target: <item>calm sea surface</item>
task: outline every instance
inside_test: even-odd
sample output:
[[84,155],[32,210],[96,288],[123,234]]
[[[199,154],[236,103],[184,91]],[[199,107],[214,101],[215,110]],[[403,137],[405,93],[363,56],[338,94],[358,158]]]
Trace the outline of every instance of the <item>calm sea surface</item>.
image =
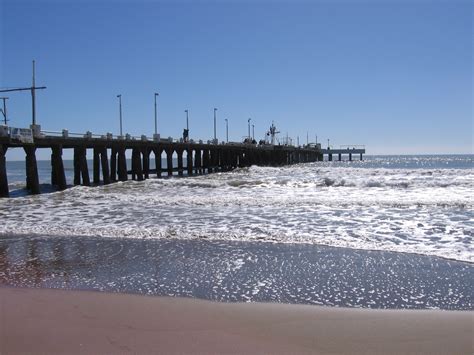
[[[31,235],[90,236],[134,238],[226,240],[314,244],[349,248],[423,254],[463,261],[474,262],[473,184],[474,180],[473,155],[452,156],[367,156],[364,161],[342,162],[322,162],[275,168],[255,166],[231,172],[184,178],[152,179],[141,182],[131,181],[96,187],[74,187],[62,192],[47,193],[36,196],[26,196],[23,188],[25,184],[24,162],[8,162],[8,176],[13,198],[0,200],[0,233],[7,235],[27,234]],[[50,191],[50,162],[39,162],[40,176],[43,190]],[[72,162],[66,161],[67,182],[72,183]]]

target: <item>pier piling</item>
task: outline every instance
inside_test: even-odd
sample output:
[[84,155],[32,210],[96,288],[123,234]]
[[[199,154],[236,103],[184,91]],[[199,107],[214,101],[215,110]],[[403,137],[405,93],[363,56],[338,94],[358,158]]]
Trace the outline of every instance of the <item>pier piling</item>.
[[125,152],[126,150],[124,146],[121,146],[118,150],[118,175],[119,181],[127,181],[128,179],[126,156]]
[[60,190],[64,190],[67,186],[64,168],[62,156],[62,146],[58,145],[56,146],[52,146],[52,153],[51,158],[52,172],[51,177],[52,185],[54,185]]
[[153,150],[155,157],[155,165],[156,173],[158,178],[161,178],[162,174],[162,160],[161,156],[162,156],[163,149],[161,146],[157,148],[154,148]]
[[88,167],[87,160],[87,149],[85,148],[81,148],[80,151],[80,155],[79,159],[80,163],[80,168],[82,180],[82,184],[85,186],[89,186],[91,185],[90,180]]
[[150,165],[150,161],[149,159],[151,151],[148,147],[144,147],[141,151],[142,155],[142,164],[144,179],[149,179]]
[[116,182],[117,180],[117,151],[115,147],[112,147],[111,151],[110,162],[110,181],[112,182]]
[[203,173],[209,173],[209,150],[207,149],[205,149],[203,150],[202,159]]
[[39,181],[37,166],[36,155],[35,156],[36,147],[32,145],[26,145],[23,147],[26,154],[26,182],[27,188],[31,194],[40,194]]
[[168,148],[167,150],[166,148],[167,162],[167,172],[168,176],[172,176],[173,174],[173,165],[172,156],[174,151],[172,148]]
[[133,148],[132,151],[132,179],[135,180],[142,181],[143,179],[143,174],[141,162],[141,153],[139,148]]
[[6,164],[6,159],[5,155],[8,148],[7,146],[0,144],[0,197],[9,197],[9,191],[7,175]]
[[188,176],[194,175],[193,174],[193,150],[190,148],[188,148],[187,151],[187,172]]
[[178,175],[181,176],[183,176],[183,150],[179,149],[177,151],[178,172]]
[[95,147],[93,150],[93,180],[94,184],[99,184],[100,182],[100,154],[99,147]]
[[196,174],[202,174],[202,165],[201,154],[201,150],[197,149],[195,151],[195,170]]
[[108,162],[107,149],[106,147],[102,147],[100,151],[100,157],[102,170],[103,182],[104,185],[110,184],[110,177],[109,166]]

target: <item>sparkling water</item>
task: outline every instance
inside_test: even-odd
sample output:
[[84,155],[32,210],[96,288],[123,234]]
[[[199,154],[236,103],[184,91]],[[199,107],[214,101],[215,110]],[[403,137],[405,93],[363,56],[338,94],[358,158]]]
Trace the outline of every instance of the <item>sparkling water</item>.
[[[473,237],[474,233],[473,206],[473,155],[438,156],[366,156],[364,161],[340,162],[320,162],[280,167],[250,167],[223,173],[180,178],[152,178],[143,182],[129,181],[94,187],[76,186],[61,192],[54,192],[50,185],[50,162],[39,162],[40,180],[44,194],[29,197],[23,189],[25,184],[24,162],[8,162],[8,176],[13,198],[0,199],[0,235],[92,236],[128,238],[197,239],[312,244],[360,249],[422,254],[469,262],[474,262]],[[72,162],[65,161],[68,184],[72,183]]]

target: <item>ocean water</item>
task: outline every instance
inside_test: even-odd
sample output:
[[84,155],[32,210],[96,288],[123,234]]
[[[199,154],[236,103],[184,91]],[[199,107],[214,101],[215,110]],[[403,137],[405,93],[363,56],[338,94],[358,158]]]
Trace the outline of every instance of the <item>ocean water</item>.
[[[473,189],[473,155],[465,156],[369,156],[363,161],[343,162],[321,162],[273,168],[255,166],[230,172],[188,177],[154,178],[142,182],[130,181],[103,186],[85,187],[77,186],[58,193],[50,185],[50,162],[38,162],[42,194],[30,197],[24,189],[24,162],[8,162],[8,176],[13,198],[0,200],[0,285],[92,290],[166,296],[194,297],[227,302],[266,302],[299,303],[346,307],[474,310]],[[72,162],[65,161],[67,182],[72,182]]]
[[[473,173],[473,155],[446,156],[367,156],[364,161],[340,162],[320,162],[281,167],[249,167],[230,172],[181,178],[153,178],[142,182],[130,181],[103,186],[87,187],[77,186],[57,193],[49,186],[50,172],[49,162],[39,162],[40,180],[46,193],[30,197],[24,193],[24,162],[8,162],[8,176],[13,198],[0,200],[0,235],[56,236],[147,239],[161,239],[233,241],[308,244],[357,249],[412,253],[470,262],[474,262]],[[68,183],[72,183],[72,162],[65,162]]]

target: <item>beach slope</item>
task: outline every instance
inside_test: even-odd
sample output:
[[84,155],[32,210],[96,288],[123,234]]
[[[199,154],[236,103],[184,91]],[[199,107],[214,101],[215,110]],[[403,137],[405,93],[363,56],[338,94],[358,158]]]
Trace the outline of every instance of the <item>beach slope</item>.
[[25,353],[161,353],[166,354],[199,353],[266,353],[277,354],[312,353],[435,354],[470,354],[473,350],[473,328],[474,312],[458,311],[412,311],[348,309],[301,305],[222,303],[191,299],[159,297],[93,292],[38,289],[0,288],[0,354]]

